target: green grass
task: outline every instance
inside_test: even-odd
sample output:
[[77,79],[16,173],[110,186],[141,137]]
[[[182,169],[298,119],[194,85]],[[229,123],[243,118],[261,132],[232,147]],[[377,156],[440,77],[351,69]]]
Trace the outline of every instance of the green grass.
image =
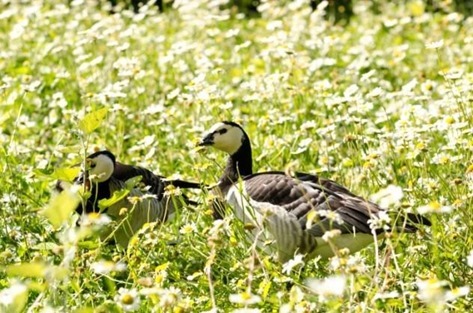
[[[70,312],[119,312],[136,307],[125,303],[134,301],[138,312],[201,312],[218,308],[222,313],[245,307],[241,302],[257,302],[246,306],[246,312],[419,312],[470,311],[473,297],[462,293],[473,284],[473,270],[466,261],[473,258],[472,179],[472,96],[473,20],[454,14],[425,13],[418,0],[402,5],[384,4],[383,15],[375,16],[358,0],[355,17],[347,27],[331,25],[305,4],[269,5],[260,18],[247,19],[221,11],[202,0],[160,14],[148,9],[137,15],[125,11],[112,15],[92,4],[31,1],[23,4],[0,4],[0,101],[1,111],[0,186],[0,290],[0,312],[21,312],[24,307],[36,313],[48,308]],[[329,177],[367,198],[392,184],[402,188],[404,197],[393,209],[405,212],[428,206],[428,212],[451,208],[443,213],[426,213],[434,225],[410,236],[397,234],[356,254],[328,261],[312,260],[288,270],[244,239],[244,227],[230,217],[221,224],[214,224],[207,204],[180,212],[176,221],[143,229],[126,252],[99,243],[95,237],[76,238],[72,216],[67,225],[56,229],[40,211],[50,203],[59,168],[68,168],[97,148],[108,148],[123,162],[142,165],[164,175],[173,175],[210,184],[217,182],[226,156],[216,151],[196,152],[195,145],[206,128],[223,119],[242,123],[252,139],[255,167],[259,171],[291,168]],[[332,294],[333,288],[310,290],[306,280],[331,278],[343,275],[346,284],[341,294]],[[84,132],[84,115],[104,108],[108,111],[99,128]],[[208,204],[211,196],[197,192],[190,196]],[[106,260],[112,271],[96,270]],[[68,209],[68,199],[57,208]]]

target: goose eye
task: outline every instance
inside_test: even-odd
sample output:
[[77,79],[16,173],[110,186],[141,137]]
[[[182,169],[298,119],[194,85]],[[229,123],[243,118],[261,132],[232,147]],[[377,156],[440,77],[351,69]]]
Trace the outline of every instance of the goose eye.
[[219,130],[219,134],[224,134],[228,131],[225,127],[224,129]]
[[90,168],[95,168],[96,167],[96,163],[92,162],[90,164]]

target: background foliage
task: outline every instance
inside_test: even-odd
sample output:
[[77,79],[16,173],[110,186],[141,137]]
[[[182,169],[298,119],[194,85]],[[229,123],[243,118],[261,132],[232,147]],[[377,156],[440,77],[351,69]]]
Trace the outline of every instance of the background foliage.
[[[468,0],[428,0],[423,2],[418,0],[427,10],[435,12],[450,12],[454,10],[469,17],[473,12],[473,3]],[[341,21],[348,22],[353,15],[353,0],[328,0],[327,3],[326,17],[337,22]],[[110,3],[114,6],[118,5],[122,7],[131,8],[137,13],[141,6],[148,3],[154,3],[161,12],[172,9],[173,0],[157,0],[153,1],[139,0],[110,0]],[[221,8],[230,8],[248,16],[253,16],[258,15],[258,7],[262,2],[259,0],[228,0]],[[372,11],[378,14],[382,14],[384,0],[371,0],[371,7]],[[310,6],[314,9],[324,0],[310,0]],[[288,4],[293,0],[286,0],[278,2],[281,4]],[[410,0],[397,1],[404,5],[411,2]]]
[[[118,9],[112,14],[110,4],[84,0],[67,2],[55,1],[0,2],[0,82],[1,130],[0,289],[0,311],[21,312],[24,307],[34,312],[50,310],[88,312],[130,311],[189,312],[214,310],[255,312],[362,311],[398,312],[405,311],[471,311],[473,244],[471,209],[472,179],[472,98],[473,20],[453,11],[447,2],[443,11],[429,11],[422,1],[407,1],[401,4],[376,3],[381,14],[375,14],[371,2],[355,1],[353,19],[346,26],[334,25],[324,18],[323,4],[313,11],[307,1],[263,1],[259,7],[260,17],[248,19],[233,9],[222,9],[226,1],[174,1],[172,9],[160,14],[146,6],[137,13]],[[52,212],[71,209],[75,201],[69,196],[51,202],[51,191],[56,179],[73,175],[68,168],[96,148],[109,148],[124,162],[145,166],[161,174],[212,183],[218,179],[225,156],[216,152],[197,152],[194,146],[207,127],[220,120],[233,120],[243,124],[252,138],[256,170],[295,168],[334,179],[367,198],[391,185],[400,186],[404,198],[392,202],[394,210],[427,212],[434,225],[412,236],[395,235],[354,255],[337,258],[330,261],[312,260],[302,266],[300,259],[282,266],[244,240],[244,227],[230,218],[214,223],[207,204],[211,198],[203,192],[190,195],[204,204],[182,212],[174,222],[146,227],[126,252],[101,244],[90,233],[96,226],[77,229],[73,217],[57,229],[42,211],[46,206]],[[84,117],[105,108],[107,113],[96,125],[84,126]],[[95,217],[91,225],[100,225],[102,217]]]

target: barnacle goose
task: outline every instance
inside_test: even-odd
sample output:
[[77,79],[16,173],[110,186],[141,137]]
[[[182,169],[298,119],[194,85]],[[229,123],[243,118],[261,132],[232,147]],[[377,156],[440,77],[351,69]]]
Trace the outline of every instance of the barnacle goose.
[[[371,219],[379,218],[379,214],[387,210],[354,194],[334,181],[305,173],[290,174],[278,171],[253,173],[251,144],[248,136],[241,126],[233,122],[226,121],[215,124],[202,139],[198,146],[211,146],[230,155],[223,174],[216,186],[217,194],[232,207],[236,217],[246,223],[252,223],[255,227],[251,235],[253,239],[257,236],[261,247],[264,241],[274,240],[280,261],[285,262],[293,257],[295,253],[301,253],[310,258],[317,256],[328,258],[337,254],[338,249],[347,248],[353,253],[374,242],[374,234],[381,239],[384,233],[393,229],[374,228],[370,227]],[[418,229],[413,223],[430,225],[430,220],[414,214],[408,214],[396,229],[406,232],[414,232]],[[322,237],[328,231],[339,232],[339,235],[326,241]],[[221,205],[217,205],[214,210],[222,209]]]
[[[130,238],[147,222],[164,221],[169,220],[178,207],[193,203],[184,196],[180,199],[165,194],[166,187],[170,185],[181,188],[201,188],[201,184],[179,180],[168,180],[161,176],[156,175],[145,168],[124,164],[116,161],[115,155],[109,151],[105,150],[93,153],[86,158],[86,169],[74,180],[74,184],[80,184],[85,186],[90,195],[76,210],[77,214],[99,212],[99,201],[113,196],[114,192],[129,189],[129,193],[124,197],[103,211],[115,220],[118,226],[113,232],[113,237],[120,246],[126,247]],[[146,188],[126,187],[126,181],[137,176],[141,176],[141,183],[146,184]],[[59,192],[67,188],[67,184],[59,180],[55,188]],[[133,196],[137,200],[134,205],[130,200]],[[108,237],[109,233],[103,237]],[[124,207],[127,212],[123,211]]]

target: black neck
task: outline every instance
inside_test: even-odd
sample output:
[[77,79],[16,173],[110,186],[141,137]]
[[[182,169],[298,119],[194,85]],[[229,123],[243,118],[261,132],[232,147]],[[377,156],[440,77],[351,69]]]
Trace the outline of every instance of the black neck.
[[[109,185],[109,180],[96,184],[92,183],[93,185],[90,190],[91,194],[89,198],[87,199],[86,204],[85,211],[86,213],[99,212],[98,202],[103,199],[107,199],[111,197]],[[83,210],[82,205],[79,205],[76,211],[78,214],[82,214]]]
[[243,141],[240,149],[229,157],[224,173],[220,180],[220,183],[227,184],[232,184],[236,182],[240,176],[241,177],[253,174],[252,167],[252,154],[251,145],[249,140],[246,136]]

